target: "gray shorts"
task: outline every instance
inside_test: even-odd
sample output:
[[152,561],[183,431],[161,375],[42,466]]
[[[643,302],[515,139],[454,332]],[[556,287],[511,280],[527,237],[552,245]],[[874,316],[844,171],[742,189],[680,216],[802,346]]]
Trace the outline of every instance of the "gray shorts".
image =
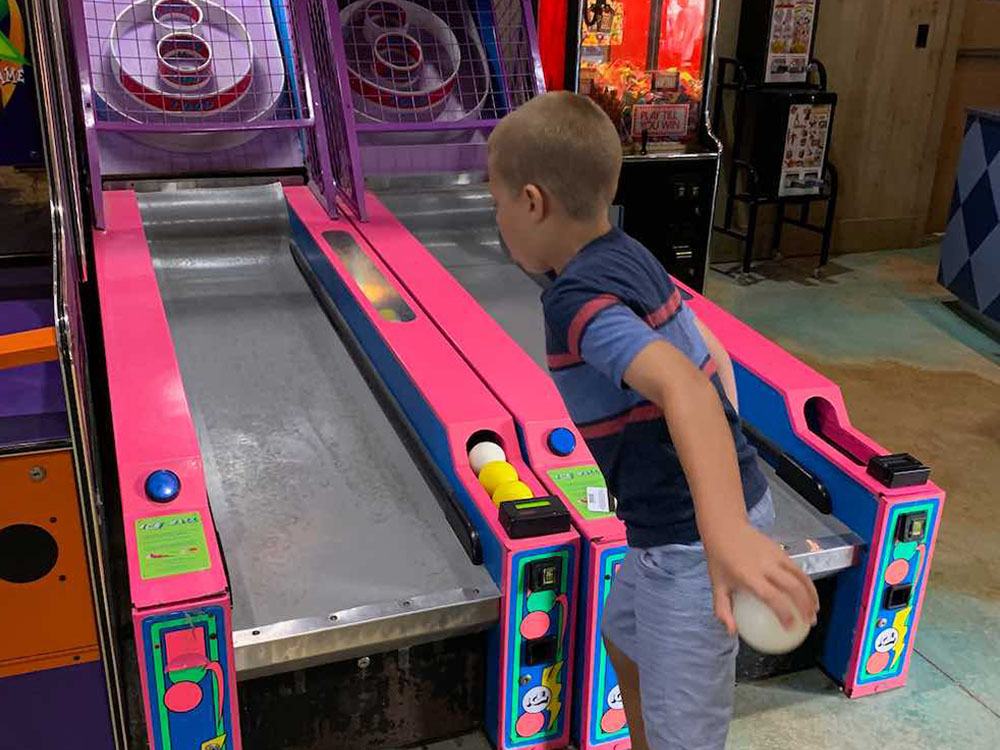
[[[677,544],[645,549],[630,548],[614,580],[605,608],[601,634],[634,661],[639,669],[643,719],[650,749],[657,750],[724,750],[733,703],[737,641],[715,617],[704,547],[700,542],[688,545]],[[766,532],[774,523],[774,507],[769,491],[750,512],[750,522]]]

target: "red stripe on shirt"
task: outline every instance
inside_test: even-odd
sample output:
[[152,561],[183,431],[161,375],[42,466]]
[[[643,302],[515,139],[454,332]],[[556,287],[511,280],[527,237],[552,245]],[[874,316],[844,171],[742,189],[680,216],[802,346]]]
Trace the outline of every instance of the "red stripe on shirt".
[[551,354],[547,355],[547,364],[550,369],[556,370],[582,363],[582,359],[578,356],[570,353],[563,354]]
[[701,367],[702,372],[703,372],[710,378],[716,373],[718,368],[714,359],[710,356]]
[[668,301],[644,318],[648,325],[655,329],[667,322],[674,317],[680,308],[682,303],[682,299],[679,290],[675,289]]
[[572,355],[579,355],[580,351],[579,346],[582,335],[588,323],[601,311],[620,302],[618,298],[612,295],[599,295],[586,303],[578,310],[569,326],[567,335],[568,347]]
[[594,439],[611,436],[620,432],[630,423],[646,421],[661,418],[663,414],[662,410],[654,403],[646,403],[635,407],[627,412],[608,419],[596,422],[583,426],[579,426],[579,430],[584,439]]

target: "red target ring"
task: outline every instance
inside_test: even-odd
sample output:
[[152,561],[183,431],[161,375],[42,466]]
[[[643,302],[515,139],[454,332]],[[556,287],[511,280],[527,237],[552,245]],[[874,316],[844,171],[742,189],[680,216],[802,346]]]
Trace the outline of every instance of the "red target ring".
[[[188,0],[139,0],[118,15],[111,29],[110,60],[114,76],[128,95],[153,110],[185,116],[204,116],[224,111],[241,100],[253,83],[253,43],[246,27],[240,19],[227,9],[212,0],[202,0],[198,5]],[[227,29],[231,37],[247,50],[246,66],[231,83],[210,93],[201,91],[212,77],[213,56],[210,45],[203,37],[191,31],[170,32],[156,43],[156,74],[147,77],[137,69],[134,73],[126,68],[119,39],[138,25],[155,21],[157,12],[169,18],[171,13],[181,13],[183,21],[199,17],[208,26]],[[185,10],[190,5],[197,9],[198,17],[194,11]]]
[[211,78],[212,54],[211,47],[202,37],[190,32],[172,32],[162,36],[157,45],[158,70],[161,81],[170,87],[185,91],[197,90],[206,86]]

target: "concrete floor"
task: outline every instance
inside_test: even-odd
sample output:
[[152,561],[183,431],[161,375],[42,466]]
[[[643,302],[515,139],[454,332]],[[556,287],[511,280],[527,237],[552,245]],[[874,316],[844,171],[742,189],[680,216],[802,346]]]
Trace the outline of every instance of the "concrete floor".
[[802,747],[823,748],[992,749],[1000,747],[1000,525],[996,493],[1000,485],[1000,345],[945,306],[953,297],[936,283],[938,247],[930,246],[913,250],[880,252],[838,257],[819,282],[810,277],[812,261],[794,259],[757,266],[761,282],[742,288],[720,274],[712,274],[708,296],[841,385],[854,424],[892,451],[909,451],[932,467],[932,477],[948,494],[907,688],[882,695],[847,702],[818,671],[739,687],[730,747],[749,750]]
[[[758,266],[758,283],[743,288],[721,274],[711,274],[709,296],[842,386],[854,424],[892,451],[909,451],[931,466],[933,479],[949,493],[907,687],[855,701],[845,699],[834,684],[817,670],[739,686],[729,746],[732,750],[996,750],[1000,745],[1000,504],[1000,345],[943,306],[952,297],[936,283],[937,247],[837,257],[819,282],[811,277],[812,261],[792,259]],[[480,737],[468,737],[434,746],[433,750],[481,750],[489,745]]]

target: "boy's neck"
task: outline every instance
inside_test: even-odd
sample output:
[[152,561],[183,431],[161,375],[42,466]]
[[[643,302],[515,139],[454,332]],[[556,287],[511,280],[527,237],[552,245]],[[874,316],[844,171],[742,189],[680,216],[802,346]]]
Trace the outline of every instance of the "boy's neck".
[[551,261],[553,270],[557,275],[561,273],[573,258],[585,247],[593,241],[611,231],[612,227],[606,215],[588,222],[571,221],[567,220],[559,227],[551,245],[552,249]]

